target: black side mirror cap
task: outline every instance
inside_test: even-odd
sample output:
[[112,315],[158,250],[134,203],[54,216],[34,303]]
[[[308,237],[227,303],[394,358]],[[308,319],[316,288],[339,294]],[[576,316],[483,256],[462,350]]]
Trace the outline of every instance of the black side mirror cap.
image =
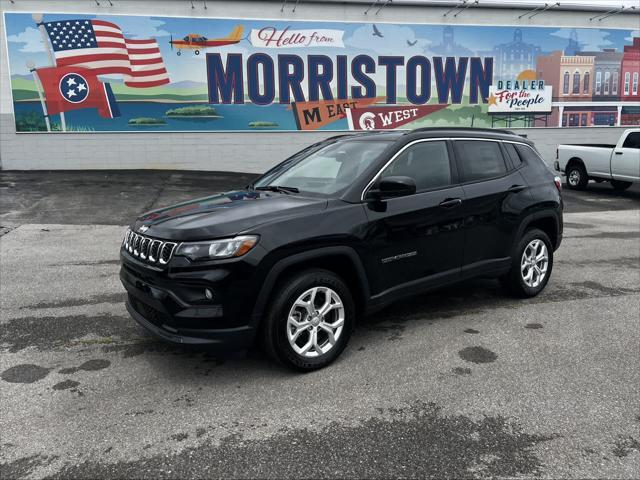
[[404,196],[415,194],[416,190],[416,184],[414,178],[403,176],[390,176],[382,179],[377,183],[376,188],[369,191],[368,196],[370,199],[379,200]]

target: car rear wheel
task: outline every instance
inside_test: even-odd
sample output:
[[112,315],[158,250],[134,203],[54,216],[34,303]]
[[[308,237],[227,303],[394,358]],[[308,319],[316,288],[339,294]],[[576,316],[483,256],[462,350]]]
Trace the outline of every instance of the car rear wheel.
[[567,168],[566,173],[566,184],[569,189],[579,190],[583,190],[587,188],[588,182],[588,175],[583,165],[578,163],[576,163]]
[[329,271],[316,269],[301,272],[279,286],[266,318],[262,336],[263,345],[270,356],[290,368],[302,371],[309,371],[325,367],[338,357],[346,346],[354,326],[355,308],[353,300],[348,288],[341,278]]
[[629,188],[632,184],[632,182],[621,181],[617,180],[611,180],[611,184],[613,188],[617,191],[623,191]]
[[512,259],[512,265],[508,274],[500,280],[509,292],[518,297],[532,297],[538,295],[545,287],[550,277],[553,265],[553,248],[550,240],[546,233],[538,229],[532,229],[527,231],[517,244]]

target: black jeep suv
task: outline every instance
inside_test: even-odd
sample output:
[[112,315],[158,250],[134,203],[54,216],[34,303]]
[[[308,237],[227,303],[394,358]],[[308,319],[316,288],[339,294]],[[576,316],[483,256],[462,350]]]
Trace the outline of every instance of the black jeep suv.
[[272,357],[295,369],[310,370],[326,366],[344,350],[358,317],[404,297],[472,277],[498,277],[513,294],[528,298],[543,290],[551,275],[554,251],[559,247],[563,231],[561,183],[539,156],[531,142],[508,131],[471,129],[422,129],[409,132],[369,133],[337,136],[315,144],[280,163],[243,190],[224,193],[149,212],[139,217],[126,233],[121,247],[121,279],[128,293],[127,311],[144,327],[168,341],[186,344],[210,344],[238,348],[248,346],[258,338]]

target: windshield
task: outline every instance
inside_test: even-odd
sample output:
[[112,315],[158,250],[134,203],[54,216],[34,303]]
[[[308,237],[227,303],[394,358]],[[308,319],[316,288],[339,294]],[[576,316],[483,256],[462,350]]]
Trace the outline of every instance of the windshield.
[[333,143],[316,149],[296,160],[300,154],[294,155],[293,162],[286,162],[279,168],[258,180],[253,186],[257,187],[275,186],[296,188],[301,192],[305,192],[326,195],[334,195],[340,192],[355,181],[358,177],[382,152],[389,145],[390,141],[350,141]]

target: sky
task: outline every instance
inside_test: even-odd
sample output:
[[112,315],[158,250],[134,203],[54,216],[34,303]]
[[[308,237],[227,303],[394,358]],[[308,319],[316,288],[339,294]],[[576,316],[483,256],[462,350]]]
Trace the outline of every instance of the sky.
[[[184,51],[180,57],[176,55],[177,50],[172,50],[169,40],[182,38],[189,33],[198,33],[210,38],[224,37],[238,24],[245,26],[244,34],[248,35],[251,29],[272,26],[281,29],[288,26],[292,29],[316,29],[320,28],[343,30],[344,48],[282,49],[264,49],[252,46],[246,39],[235,45],[207,50],[218,53],[241,53],[246,56],[257,51],[266,52],[275,55],[279,53],[314,54],[345,54],[351,57],[364,52],[372,56],[385,55],[401,55],[408,57],[415,55],[434,56],[433,48],[441,42],[444,25],[393,24],[378,23],[377,27],[383,34],[384,38],[374,37],[371,23],[355,23],[295,21],[243,20],[226,19],[125,16],[109,16],[101,15],[96,18],[116,23],[131,38],[146,38],[153,37],[157,39],[172,82],[178,82],[188,80],[206,82],[205,54],[197,56],[191,51]],[[11,74],[27,74],[26,61],[33,61],[38,66],[46,66],[49,62],[41,36],[30,14],[18,13],[6,13],[5,23],[8,43]],[[454,26],[455,43],[475,53],[491,51],[495,45],[512,41],[516,27]],[[640,31],[594,28],[590,29],[577,29],[579,38],[584,50],[600,50],[604,48],[615,48],[621,52],[623,45],[630,43],[631,36],[640,36]],[[572,29],[548,27],[520,27],[523,32],[523,41],[540,46],[543,52],[564,49]],[[95,15],[75,15],[45,14],[44,21],[95,18]]]

